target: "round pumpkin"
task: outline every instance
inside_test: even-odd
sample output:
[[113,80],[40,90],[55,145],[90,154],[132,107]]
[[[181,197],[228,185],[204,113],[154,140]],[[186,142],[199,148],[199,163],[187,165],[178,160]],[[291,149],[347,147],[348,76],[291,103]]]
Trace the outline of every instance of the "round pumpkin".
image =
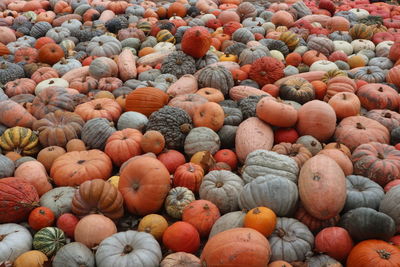
[[329,227],[324,229],[316,235],[315,240],[315,249],[321,253],[325,253],[338,261],[342,261],[346,259],[353,247],[353,241],[346,229],[339,227]]
[[150,214],[143,217],[138,226],[138,231],[142,231],[148,233],[149,233],[154,236],[155,239],[160,240],[162,237],[164,232],[168,227],[168,223],[166,219],[162,216],[157,214]]
[[179,221],[170,226],[166,229],[163,235],[163,244],[169,249],[176,252],[182,252],[193,253],[197,251],[200,245],[200,237],[198,232],[194,226],[193,227],[190,223]]
[[51,209],[50,209],[46,207],[39,207],[32,210],[32,211],[29,215],[28,222],[31,227],[35,230],[39,230],[45,227],[47,227],[52,226],[55,220],[55,216]]
[[220,213],[216,205],[209,201],[205,200],[196,200],[187,205],[183,211],[182,216],[182,220],[191,224],[196,228],[201,236],[208,236],[211,229],[216,220],[220,217]]
[[274,212],[266,207],[256,207],[248,212],[245,217],[244,222],[244,226],[250,228],[254,229],[261,233],[262,234],[267,237],[274,231],[276,223],[276,216]]
[[379,240],[366,240],[358,244],[353,248],[348,257],[346,263],[348,267],[364,267],[387,266],[396,266],[400,265],[400,249],[386,242]]

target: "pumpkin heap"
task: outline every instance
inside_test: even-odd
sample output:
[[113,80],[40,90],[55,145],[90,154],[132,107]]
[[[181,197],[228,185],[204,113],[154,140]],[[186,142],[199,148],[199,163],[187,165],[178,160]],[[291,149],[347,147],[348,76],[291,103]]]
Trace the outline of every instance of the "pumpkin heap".
[[388,1],[350,0],[337,1],[288,0],[282,1],[202,0],[155,1],[137,0],[1,0],[0,5],[0,266],[30,267],[51,266],[99,266],[175,266],[340,266],[357,267],[400,266],[400,6]]

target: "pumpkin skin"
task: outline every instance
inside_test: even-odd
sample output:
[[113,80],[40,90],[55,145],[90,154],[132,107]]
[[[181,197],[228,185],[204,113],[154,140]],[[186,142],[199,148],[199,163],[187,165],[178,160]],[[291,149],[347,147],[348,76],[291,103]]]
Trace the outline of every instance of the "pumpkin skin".
[[274,126],[281,127],[291,127],[296,124],[297,120],[298,114],[297,110],[292,106],[285,103],[284,102],[271,97],[264,97],[257,103],[256,110],[257,117],[266,122]]
[[75,108],[74,112],[78,114],[85,121],[95,118],[105,118],[111,121],[117,121],[121,114],[122,110],[120,106],[115,100],[104,98],[99,98],[101,99],[96,99],[79,105]]
[[145,232],[151,234],[155,239],[159,240],[161,239],[164,232],[168,227],[168,223],[165,218],[160,215],[156,214],[150,214],[143,217],[138,226],[138,231]]
[[163,259],[160,264],[160,267],[185,267],[189,266],[194,267],[201,267],[200,263],[200,259],[195,256],[195,255],[183,252],[178,252],[170,254]]
[[220,217],[220,213],[216,205],[209,201],[205,200],[195,200],[185,207],[182,214],[182,220],[189,223],[194,226],[202,237],[208,236],[211,229],[216,220]]
[[244,221],[244,226],[250,228],[254,229],[261,233],[262,234],[267,237],[274,231],[276,224],[276,217],[275,213],[271,210],[265,207],[258,207],[249,211],[246,215]]
[[120,166],[125,162],[131,158],[138,155],[142,154],[142,150],[140,144],[143,137],[142,133],[139,130],[127,128],[120,131],[115,132],[107,139],[106,144],[104,151],[112,160],[115,165]]
[[28,221],[30,226],[35,230],[39,230],[45,227],[52,226],[54,222],[55,218],[54,214],[51,209],[50,209],[46,207],[39,207],[32,210],[32,211],[29,215]]
[[379,240],[367,240],[361,242],[354,247],[350,253],[346,263],[348,267],[362,267],[385,266],[396,266],[400,264],[400,250],[396,247],[386,242]]
[[198,232],[194,226],[193,227],[190,223],[179,221],[170,226],[166,229],[163,235],[163,244],[169,249],[176,252],[182,252],[193,253],[197,251],[200,245],[200,237]]
[[295,101],[301,104],[303,104],[314,99],[315,97],[315,90],[312,84],[305,79],[300,77],[296,78],[292,78],[285,81],[280,85],[279,91],[279,95],[282,99]]
[[300,135],[310,135],[322,142],[327,140],[334,134],[336,125],[336,116],[335,112],[331,106],[324,102],[319,100],[313,100],[303,105],[298,111],[298,117],[297,130]]
[[95,261],[94,256],[91,250],[81,243],[77,242],[71,242],[61,248],[57,253],[53,259],[52,263],[54,267],[61,267],[66,265],[71,266],[76,266],[83,265],[89,267],[95,267]]
[[[7,263],[9,261],[14,261],[17,257],[26,252],[30,251],[32,247],[32,236],[27,228],[15,223],[0,224],[0,234],[3,238],[1,244],[5,247],[1,249],[0,254],[0,261],[5,262],[4,266],[8,266]],[[12,267],[12,264],[8,265]]]
[[29,112],[20,105],[19,105],[15,102],[11,100],[4,100],[0,103],[2,103],[0,107],[0,123],[6,126],[11,127],[19,126],[23,127],[27,127],[31,128],[33,123],[36,121],[36,118],[32,116]]
[[0,201],[8,205],[1,205],[0,219],[0,223],[19,222],[25,220],[33,209],[38,206],[39,198],[38,194],[34,186],[27,182],[21,178],[9,177],[0,179],[0,192],[2,192],[0,195]]
[[70,213],[63,213],[57,220],[57,227],[64,231],[64,232],[68,237],[73,238],[74,236],[74,231],[77,224],[79,220],[76,216]]
[[331,257],[339,261],[345,260],[352,249],[354,245],[353,241],[346,229],[339,227],[329,227],[324,229],[316,235],[315,240],[315,250],[321,253],[325,253]]
[[262,57],[253,62],[249,74],[250,78],[258,83],[262,88],[265,84],[269,84],[273,83],[278,80],[284,76],[283,70],[284,68],[284,64],[278,60],[274,58],[270,57]]
[[173,174],[180,165],[185,164],[186,160],[184,155],[180,152],[175,150],[167,150],[164,152],[160,153],[157,157],[158,160],[161,161],[168,170],[170,174]]
[[37,232],[34,236],[33,241],[33,248],[42,252],[47,256],[53,256],[60,248],[66,244],[66,240],[64,232],[60,229],[55,227],[46,227]]
[[211,45],[211,35],[205,27],[199,26],[195,26],[185,31],[181,43],[182,47],[182,51],[191,56],[195,58],[202,58],[206,54],[209,49]]
[[121,194],[116,187],[109,183],[103,180],[99,179],[95,179],[84,182],[80,185],[78,190],[76,190],[74,197],[72,200],[72,212],[78,216],[83,216],[92,213],[98,212],[109,218],[113,219],[117,219],[123,216],[123,199]]
[[204,175],[204,171],[202,167],[200,165],[193,163],[189,162],[182,165],[178,167],[174,173],[173,182],[173,186],[176,187],[185,187],[194,192],[194,193],[198,193]]
[[22,163],[15,171],[14,174],[15,177],[19,177],[32,184],[36,189],[39,195],[40,196],[52,189],[52,185],[49,181],[49,178],[45,169],[43,165],[38,161],[30,161]]
[[157,88],[151,87],[145,87],[136,89],[127,96],[126,101],[126,105],[125,107],[126,111],[135,111],[143,114],[149,116],[154,112],[158,110],[168,103],[169,98],[167,94]]
[[117,228],[112,220],[102,215],[98,214],[92,214],[84,217],[79,221],[75,228],[74,233],[74,237],[75,241],[79,242],[85,245],[90,249],[98,245],[105,239],[113,234],[117,233]]
[[396,224],[396,228],[397,232],[399,231],[400,227],[400,217],[399,212],[398,203],[396,199],[399,197],[400,193],[400,187],[396,186],[391,189],[384,195],[379,207],[379,211],[384,213],[388,215],[394,220]]
[[145,215],[156,212],[162,207],[164,200],[168,193],[170,188],[170,174],[164,165],[158,160],[154,158],[143,156],[138,156],[127,161],[120,171],[120,178],[118,188],[122,195],[127,209],[132,213],[141,215]]
[[389,86],[383,84],[375,83],[370,83],[360,87],[357,91],[357,95],[359,98],[362,106],[368,110],[377,109],[386,109],[393,110],[397,111],[399,107],[399,100],[398,93],[394,89]]
[[106,179],[110,177],[112,169],[112,163],[109,157],[104,152],[94,149],[93,150],[68,152],[56,159],[53,164],[50,171],[50,175],[58,186],[76,186],[88,180],[97,179]]
[[327,156],[336,161],[336,162],[342,169],[345,175],[345,176],[350,175],[353,173],[353,165],[351,161],[348,156],[345,155],[341,150],[337,149],[323,149],[317,154]]
[[56,44],[51,43],[47,43],[40,48],[38,52],[38,60],[43,63],[46,63],[52,65],[58,62],[62,58],[65,56],[63,49],[58,45]]
[[312,155],[310,151],[302,144],[294,144],[282,142],[276,145],[272,148],[272,151],[276,152],[283,155],[286,155],[295,160],[299,168],[300,169],[306,161],[312,157]]
[[193,122],[195,127],[207,127],[211,129],[216,132],[223,126],[225,116],[224,111],[220,105],[216,103],[212,102],[206,102],[200,106],[196,109],[193,115]]
[[394,147],[389,145],[383,144],[376,142],[370,142],[359,146],[354,150],[352,155],[352,159],[354,166],[354,174],[365,176],[381,185],[383,187],[388,183],[393,180],[400,178],[400,151]]
[[62,155],[66,153],[65,149],[61,147],[57,146],[52,146],[45,148],[40,151],[37,156],[37,160],[41,163],[42,163],[44,167],[45,167],[47,172],[50,172],[51,167],[55,159]]
[[12,152],[12,151],[25,156],[31,155],[35,155],[39,150],[38,138],[36,134],[31,130],[27,128],[23,127],[15,126],[17,127],[10,128],[5,131],[0,138],[0,146],[4,152],[2,153]]
[[395,221],[388,215],[370,208],[361,207],[359,208],[353,209],[344,214],[340,219],[339,226],[345,228],[349,233],[355,242],[358,242],[363,240],[374,239],[388,240],[396,233],[396,228]]
[[332,159],[324,155],[316,155],[305,163],[300,171],[298,183],[300,198],[306,210],[313,216],[321,220],[324,220],[332,218],[339,214],[344,206],[346,198],[346,189],[345,176],[339,165]]
[[248,228],[235,228],[217,234],[210,239],[209,239],[204,248],[200,257],[202,266],[234,266],[243,267],[251,265],[254,266],[266,266],[270,260],[271,254],[271,249],[268,240],[261,234],[255,230]]
[[177,219],[181,219],[184,208],[193,201],[195,200],[195,197],[192,191],[191,191],[185,187],[175,187],[169,191],[168,195],[165,200],[165,209],[168,214],[172,217]]
[[47,264],[48,258],[43,252],[36,250],[31,250],[33,251],[29,251],[22,254],[14,261],[14,265],[12,266],[19,267],[28,267],[26,266],[35,267],[41,267],[45,265],[43,264]]
[[156,131],[147,131],[143,136],[141,140],[140,145],[144,153],[153,152],[151,153],[157,154],[161,153],[163,150],[165,145],[165,141],[164,137],[160,132]]
[[379,123],[371,119],[367,118],[363,116],[351,116],[342,120],[337,127],[334,135],[334,139],[348,147],[352,151],[358,147],[359,145],[371,142],[377,142],[385,144],[388,144],[390,139],[390,134],[386,127]]

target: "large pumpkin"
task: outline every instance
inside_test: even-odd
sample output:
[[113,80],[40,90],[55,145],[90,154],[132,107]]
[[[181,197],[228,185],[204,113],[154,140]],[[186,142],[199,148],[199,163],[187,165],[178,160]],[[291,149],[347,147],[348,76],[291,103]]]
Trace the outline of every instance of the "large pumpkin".
[[262,57],[253,62],[249,73],[249,77],[253,80],[257,82],[260,86],[264,86],[265,84],[269,84],[273,83],[284,76],[283,68],[284,70],[284,64],[278,60],[272,57]]
[[69,152],[57,158],[53,164],[50,171],[50,175],[58,186],[76,186],[88,180],[99,179],[106,179],[110,177],[112,169],[112,163],[109,157],[104,152],[94,149],[87,151],[75,151]]
[[119,191],[122,193],[127,209],[132,213],[141,215],[145,215],[157,212],[162,207],[164,200],[168,193],[170,188],[170,174],[164,165],[157,159],[147,156],[139,156],[133,158],[125,163],[120,170],[120,178],[118,186]]
[[255,230],[248,228],[235,228],[217,234],[210,239],[209,239],[204,248],[201,255],[201,262],[202,266],[235,266],[239,267],[256,266],[266,266],[270,260],[271,254],[271,249],[268,240],[261,234]]
[[314,137],[320,141],[325,141],[329,139],[334,133],[336,125],[336,116],[335,112],[332,107],[328,104],[322,101],[318,100],[313,100],[303,105],[298,111],[298,116],[297,129],[300,135],[310,135]]
[[15,102],[11,100],[5,100],[1,102],[0,109],[0,123],[9,127],[19,126],[24,127],[31,127],[32,125],[36,120],[36,118],[32,116],[29,112],[20,105]]
[[39,198],[38,194],[34,186],[27,182],[21,178],[11,177],[0,179],[0,201],[2,204],[0,207],[0,223],[18,222],[23,221],[27,218],[31,210],[38,206]]
[[388,266],[400,266],[400,249],[386,242],[379,240],[368,240],[361,242],[354,247],[350,253],[347,262],[347,267],[365,267]]
[[387,85],[383,84],[374,83],[370,83],[360,87],[357,91],[357,95],[359,98],[362,106],[368,110],[375,109],[381,109],[398,110],[399,106],[399,98],[398,94],[395,89]]
[[211,36],[206,27],[199,26],[195,26],[185,31],[182,40],[182,51],[191,56],[195,58],[202,58],[206,54],[209,49],[211,45]]
[[161,90],[157,88],[153,87],[145,87],[136,89],[127,96],[126,101],[126,105],[125,107],[126,111],[135,111],[143,114],[149,117],[153,112],[158,110],[168,103],[169,98],[167,94]]
[[325,253],[330,256],[337,260],[341,261],[347,258],[348,255],[353,247],[353,241],[350,236],[346,229],[339,227],[329,227],[324,229],[316,235],[315,240],[315,244],[317,252]]
[[316,155],[304,164],[300,172],[298,184],[300,198],[306,210],[313,216],[319,219],[323,220],[332,218],[339,214],[345,204],[346,196],[346,189],[345,176],[339,165],[332,159],[324,155]]

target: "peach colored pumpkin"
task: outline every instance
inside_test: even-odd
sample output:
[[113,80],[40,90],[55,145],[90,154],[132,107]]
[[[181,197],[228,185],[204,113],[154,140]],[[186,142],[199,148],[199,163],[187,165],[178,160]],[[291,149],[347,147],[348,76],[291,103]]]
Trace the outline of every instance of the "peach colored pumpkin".
[[320,141],[326,141],[334,134],[336,125],[336,116],[335,112],[332,107],[328,104],[322,101],[318,100],[314,100],[304,104],[298,111],[298,117],[297,130],[300,135],[311,135],[316,138]]
[[329,99],[328,103],[334,110],[338,119],[342,119],[350,116],[354,116],[359,114],[360,113],[361,105],[359,98],[353,93],[347,92],[340,92],[336,94],[330,99]]
[[255,117],[250,117],[244,121],[240,124],[237,130],[235,141],[236,153],[240,162],[244,162],[248,154],[255,150],[260,149],[271,150],[274,140],[274,135],[271,127],[259,119]]
[[7,45],[8,43],[16,41],[16,37],[14,32],[8,27],[2,26],[0,26],[0,39],[2,43]]
[[266,92],[261,90],[254,87],[248,86],[234,86],[236,87],[232,87],[229,91],[229,95],[231,99],[237,101],[252,95],[259,96],[266,95],[264,96],[269,96],[271,95]]
[[326,28],[331,31],[329,32],[340,31],[348,31],[350,27],[350,23],[346,18],[339,16],[335,16],[326,21]]
[[193,75],[189,74],[186,74],[181,77],[175,82],[170,85],[166,91],[169,96],[174,97],[178,95],[189,94],[195,93],[198,89],[198,84],[196,79]]
[[214,1],[210,0],[198,0],[196,3],[196,7],[201,11],[205,13],[206,13],[211,9],[217,9],[218,7],[218,6]]
[[290,27],[293,25],[294,21],[293,17],[289,12],[282,10],[280,10],[273,14],[273,15],[271,18],[271,22],[276,25]]
[[129,49],[124,49],[120,54],[118,57],[118,61],[117,64],[119,73],[119,77],[124,81],[131,79],[135,79],[137,75],[136,62],[135,58],[131,50]]
[[74,237],[75,241],[79,242],[85,245],[90,249],[95,247],[100,244],[101,241],[117,232],[116,226],[112,220],[102,215],[98,214],[93,214],[83,217],[77,224],[74,233]]
[[346,156],[341,150],[337,149],[322,149],[318,154],[326,155],[336,161],[337,164],[341,167],[343,171],[346,176],[351,175],[353,172],[353,166],[352,162],[349,157]]
[[73,69],[64,74],[61,78],[69,82],[74,79],[77,78],[82,78],[82,79],[89,75],[89,66],[83,66],[85,67],[75,68]]
[[263,97],[257,104],[256,109],[256,113],[257,117],[265,122],[270,124],[274,126],[283,127],[290,127],[296,124],[298,116],[297,110],[292,106],[280,100],[278,100],[272,97]]
[[46,170],[42,163],[38,161],[29,161],[22,163],[15,171],[14,176],[16,177],[20,177],[24,179],[35,187],[38,192],[39,196],[43,195],[43,194],[52,189],[52,185],[50,184],[48,180],[49,178],[47,174]]

